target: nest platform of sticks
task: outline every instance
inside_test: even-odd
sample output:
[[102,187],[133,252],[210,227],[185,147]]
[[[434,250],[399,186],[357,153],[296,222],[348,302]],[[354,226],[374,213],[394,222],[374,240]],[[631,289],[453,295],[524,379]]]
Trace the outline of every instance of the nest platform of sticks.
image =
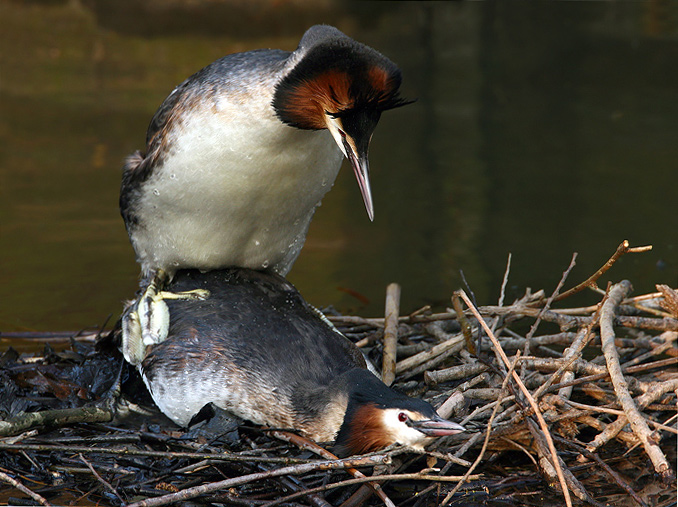
[[[468,432],[437,440],[424,454],[398,448],[339,460],[325,450],[295,434],[214,417],[187,430],[180,429],[157,412],[136,375],[113,351],[101,349],[101,333],[68,337],[67,346],[56,353],[48,341],[41,356],[18,355],[11,347],[0,355],[0,505],[124,505],[145,506],[179,504],[359,506],[366,505],[560,506],[565,505],[676,506],[676,467],[678,368],[678,290],[660,284],[656,293],[630,297],[631,283],[625,280],[599,290],[597,280],[622,255],[640,250],[624,242],[602,268],[571,290],[561,291],[574,264],[575,256],[552,295],[530,291],[511,304],[503,304],[504,287],[498,306],[476,306],[464,291],[454,293],[450,310],[435,314],[426,308],[406,316],[398,315],[399,286],[388,286],[385,318],[328,315],[331,321],[382,367],[383,380],[411,396],[425,397],[441,414],[467,426]],[[585,288],[600,292],[599,302],[589,307],[566,308],[562,301]],[[122,405],[138,414],[121,415]],[[122,371],[122,393],[116,380]]]

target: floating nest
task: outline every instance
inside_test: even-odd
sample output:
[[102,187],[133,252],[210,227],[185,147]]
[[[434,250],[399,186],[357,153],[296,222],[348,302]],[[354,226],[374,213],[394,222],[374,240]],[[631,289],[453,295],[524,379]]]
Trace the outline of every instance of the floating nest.
[[[219,414],[206,414],[203,421],[188,429],[178,428],[156,411],[135,371],[128,367],[110,344],[115,332],[68,336],[66,347],[51,347],[52,335],[42,355],[20,355],[9,347],[0,357],[0,502],[15,505],[154,505],[185,504],[357,506],[366,505],[560,506],[564,505],[667,506],[676,504],[675,478],[678,375],[678,291],[661,285],[656,293],[630,297],[631,284],[625,280],[600,290],[595,282],[621,255],[640,250],[624,243],[598,272],[570,290],[562,291],[575,258],[552,295],[529,291],[511,304],[503,304],[504,286],[498,306],[476,306],[464,291],[454,293],[449,311],[435,314],[426,308],[404,317],[398,314],[399,287],[388,286],[386,317],[376,319],[328,314],[331,321],[383,368],[383,378],[408,395],[426,398],[441,414],[466,426],[468,432],[438,440],[422,454],[399,448],[339,460],[320,447],[292,433],[234,421]],[[591,307],[567,308],[562,301],[585,288],[599,292],[599,302]]]

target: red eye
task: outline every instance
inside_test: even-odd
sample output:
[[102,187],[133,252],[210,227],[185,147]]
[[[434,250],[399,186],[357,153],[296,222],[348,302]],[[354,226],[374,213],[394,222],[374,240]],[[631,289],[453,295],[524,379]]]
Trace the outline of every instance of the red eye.
[[399,421],[404,423],[405,422],[408,420],[408,417],[406,413],[402,412],[401,411],[398,415],[398,417]]

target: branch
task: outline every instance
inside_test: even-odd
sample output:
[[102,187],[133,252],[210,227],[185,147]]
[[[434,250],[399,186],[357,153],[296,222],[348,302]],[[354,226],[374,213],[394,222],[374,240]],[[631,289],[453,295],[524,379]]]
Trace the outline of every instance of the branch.
[[382,380],[386,385],[391,385],[395,378],[396,360],[396,356],[398,333],[398,323],[401,288],[397,283],[392,283],[387,286],[385,309],[385,319],[383,345]]
[[58,409],[27,413],[23,413],[5,420],[0,420],[0,436],[9,436],[16,435],[28,429],[41,426],[61,426],[81,422],[91,423],[96,422],[110,422],[113,418],[114,414],[112,410],[99,407],[82,407],[78,408]]
[[645,252],[651,250],[653,246],[649,245],[640,247],[630,247],[628,240],[624,240],[618,247],[615,252],[605,264],[586,280],[583,282],[556,297],[553,301],[559,301],[583,290],[588,287],[597,288],[597,281],[606,271],[610,269],[615,262],[623,255],[627,253],[634,253]]
[[47,507],[53,507],[45,498],[38,494],[32,491],[28,488],[8,475],[0,471],[0,480],[5,482],[27,495],[37,502]]
[[603,305],[601,312],[600,323],[601,344],[614,390],[634,433],[639,439],[655,467],[655,471],[666,478],[670,473],[670,466],[660,447],[652,440],[652,433],[645,420],[640,413],[628,389],[627,382],[622,372],[619,360],[619,356],[614,342],[615,338],[614,329],[615,309],[632,289],[631,283],[625,280],[613,286],[610,292],[608,299]]
[[269,478],[287,475],[297,475],[315,471],[333,470],[386,464],[390,461],[390,457],[378,455],[369,456],[333,461],[321,461],[290,466],[264,472],[260,472],[193,487],[174,493],[144,500],[128,505],[128,507],[148,507],[166,505],[195,498],[201,495]]

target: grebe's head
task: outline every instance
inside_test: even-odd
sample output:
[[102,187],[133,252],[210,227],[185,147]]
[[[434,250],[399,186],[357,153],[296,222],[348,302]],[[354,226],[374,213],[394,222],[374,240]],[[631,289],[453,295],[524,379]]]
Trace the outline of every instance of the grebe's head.
[[361,375],[352,382],[346,414],[336,440],[335,449],[336,453],[343,456],[375,451],[396,443],[412,448],[420,450],[434,438],[464,432],[465,428],[458,424],[441,418],[430,404],[423,400],[408,397],[388,387],[370,373],[365,371],[366,375]]
[[276,86],[272,104],[280,120],[291,126],[302,129],[328,129],[342,152],[351,163],[360,188],[369,218],[373,220],[374,210],[369,179],[368,149],[372,135],[383,111],[405,105],[411,102],[402,99],[399,94],[401,75],[399,68],[390,60],[375,50],[351,39],[335,28],[324,25],[316,25],[306,32],[292,58],[293,65]]

